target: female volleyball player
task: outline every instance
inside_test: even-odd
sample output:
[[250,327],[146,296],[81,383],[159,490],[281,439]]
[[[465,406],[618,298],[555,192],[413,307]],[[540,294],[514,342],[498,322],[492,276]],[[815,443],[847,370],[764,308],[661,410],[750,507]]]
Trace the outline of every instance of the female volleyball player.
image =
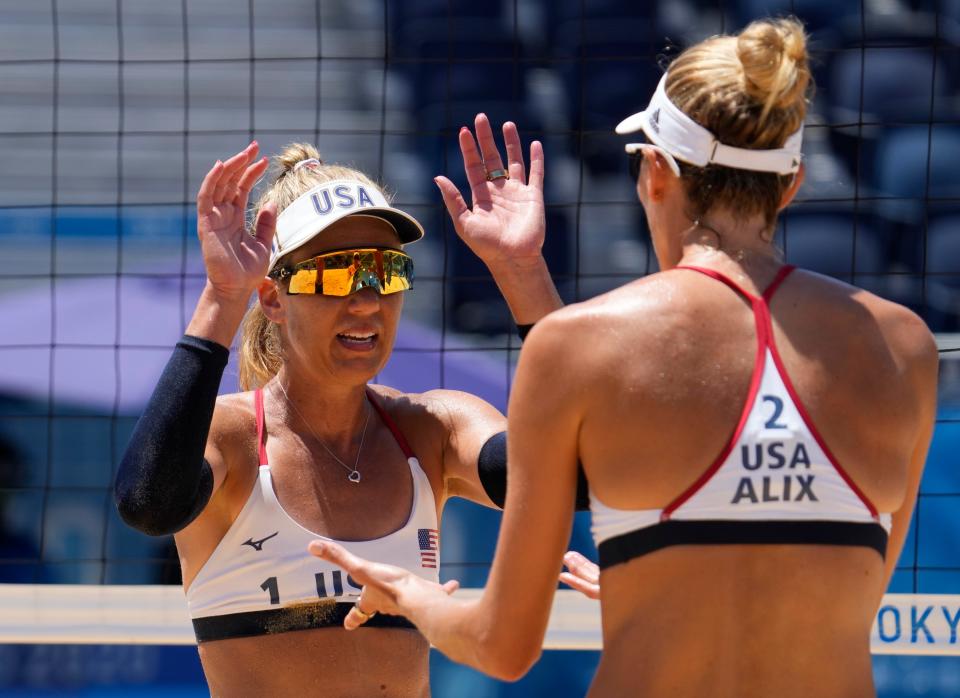
[[463,602],[402,570],[364,561],[325,540],[312,543],[312,552],[344,568],[364,587],[359,606],[344,621],[354,628],[375,611],[404,614],[438,648],[457,660],[510,680],[523,674],[539,654],[570,525],[578,455],[586,471],[600,562],[604,653],[591,692],[599,696],[862,696],[873,693],[868,633],[904,541],[934,423],[937,352],[930,332],[913,313],[852,286],[783,265],[771,242],[777,212],[789,204],[801,183],[800,142],[810,78],[803,29],[795,20],[754,22],[737,36],[713,37],[685,51],[673,62],[647,108],[620,123],[618,133],[643,132],[649,141],[627,146],[638,167],[636,185],[662,271],[587,302],[554,313],[535,326],[523,349],[509,408],[510,486],[495,560],[483,596]]
[[[306,545],[320,535],[340,542],[364,556],[394,564],[431,583],[437,583],[439,517],[447,497],[462,496],[482,504],[502,506],[505,488],[505,418],[489,404],[469,394],[439,390],[417,395],[366,384],[384,367],[391,353],[405,291],[413,285],[413,262],[401,248],[424,234],[418,221],[388,204],[379,187],[359,171],[321,163],[313,147],[291,146],[278,158],[279,175],[259,200],[253,233],[246,232],[245,211],[249,191],[268,166],[254,144],[208,171],[197,197],[199,234],[208,280],[191,321],[133,435],[116,482],[116,499],[125,521],[151,535],[174,533],[190,612],[211,692],[217,695],[427,695],[429,643],[406,620],[380,615],[363,634],[347,633],[340,625],[360,593],[359,583],[342,568],[311,557]],[[459,133],[475,207],[469,210],[449,180],[438,178],[460,234],[489,263],[518,323],[531,324],[561,304],[543,262],[542,149],[533,143],[528,184],[516,127],[503,126],[509,166],[502,165],[488,121],[482,115],[475,122],[479,149],[469,128]],[[230,345],[246,311],[240,345],[240,383],[246,392],[216,397]],[[259,302],[247,311],[248,299],[255,289]]]

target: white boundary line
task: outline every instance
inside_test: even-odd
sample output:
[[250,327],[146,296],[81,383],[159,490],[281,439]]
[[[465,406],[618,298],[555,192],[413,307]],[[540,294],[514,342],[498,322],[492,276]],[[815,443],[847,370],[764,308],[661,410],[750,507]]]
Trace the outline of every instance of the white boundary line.
[[[24,585],[0,584],[0,643],[37,644],[141,644],[192,645],[195,641],[181,586]],[[873,629],[870,648],[874,654],[898,654],[960,656],[960,595],[928,595],[890,594],[885,596]],[[572,590],[559,590],[556,595],[543,649],[574,649],[597,650],[602,648],[599,604]],[[464,598],[477,597],[480,589],[463,589],[456,594]]]
[[[938,350],[955,350],[960,348],[960,333],[937,333],[935,338]],[[958,356],[958,352],[942,354],[941,359],[946,358],[951,359]]]

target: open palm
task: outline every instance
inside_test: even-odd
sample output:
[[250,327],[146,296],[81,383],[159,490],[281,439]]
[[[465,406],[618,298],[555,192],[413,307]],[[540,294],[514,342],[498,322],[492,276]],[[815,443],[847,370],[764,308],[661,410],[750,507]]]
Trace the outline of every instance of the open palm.
[[508,162],[506,169],[510,176],[488,179],[488,173],[504,169],[488,118],[483,114],[478,114],[475,121],[476,139],[466,126],[459,132],[459,141],[472,199],[472,208],[468,206],[456,186],[446,177],[437,177],[436,181],[458,234],[476,255],[490,267],[506,261],[516,265],[539,260],[544,240],[545,224],[543,193],[544,162],[542,145],[536,141],[531,144],[529,182],[527,178],[519,135],[515,124],[507,122],[502,126]]
[[429,604],[429,599],[452,595],[459,587],[459,583],[453,580],[440,584],[426,580],[402,568],[357,557],[338,544],[331,541],[314,540],[307,547],[311,554],[326,560],[346,571],[350,578],[362,585],[361,595],[356,605],[344,619],[344,627],[349,630],[356,629],[376,613],[384,613],[390,615],[407,615],[411,609],[404,606],[404,599],[422,607]]
[[254,143],[224,162],[218,161],[205,176],[197,196],[198,233],[208,280],[220,294],[227,296],[248,296],[268,272],[271,243],[275,232],[276,210],[272,204],[263,207],[258,217],[253,235],[247,231],[245,215],[251,189],[266,170],[268,163],[266,158],[257,159],[258,145]]

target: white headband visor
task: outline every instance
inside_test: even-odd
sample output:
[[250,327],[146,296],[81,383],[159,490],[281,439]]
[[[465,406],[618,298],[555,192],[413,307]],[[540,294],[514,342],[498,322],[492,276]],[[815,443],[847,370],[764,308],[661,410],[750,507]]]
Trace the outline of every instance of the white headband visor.
[[379,189],[358,181],[345,179],[324,182],[301,195],[281,212],[278,218],[276,235],[274,239],[270,263],[271,270],[280,257],[289,253],[304,245],[329,226],[347,216],[360,214],[384,219],[395,228],[402,244],[416,241],[424,235],[423,226],[414,218],[401,210],[391,207]]
[[720,143],[711,132],[695,122],[668,99],[665,89],[668,74],[664,74],[647,108],[626,118],[618,124],[615,130],[617,134],[627,134],[642,130],[650,142],[664,149],[678,159],[699,167],[715,164],[736,169],[776,173],[782,175],[797,173],[801,163],[802,127],[789,137],[782,148],[770,150],[759,150],[734,147]]

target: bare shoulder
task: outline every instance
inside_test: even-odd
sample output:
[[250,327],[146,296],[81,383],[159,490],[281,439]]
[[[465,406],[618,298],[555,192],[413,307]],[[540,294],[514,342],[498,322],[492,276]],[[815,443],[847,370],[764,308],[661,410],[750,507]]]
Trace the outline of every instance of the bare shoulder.
[[246,392],[221,395],[217,399],[208,435],[208,447],[211,446],[219,452],[228,470],[233,463],[252,462],[256,460],[256,422],[254,400],[254,392]]
[[228,434],[242,429],[246,430],[251,424],[255,425],[254,392],[248,392],[234,393],[221,395],[217,397],[211,428],[211,435],[215,434],[214,430]]
[[677,312],[676,298],[683,281],[673,274],[657,273],[632,282],[585,301],[569,305],[547,316],[534,327],[524,344],[524,354],[549,354],[555,359],[614,358],[622,352],[625,343],[635,348],[651,348],[668,343],[676,333],[685,331],[689,323],[683,314]]
[[471,446],[479,439],[481,443],[492,434],[506,429],[505,418],[494,408],[480,398],[465,392],[439,389],[418,393],[406,393],[387,386],[377,385],[370,387],[380,405],[394,422],[413,451],[433,484],[436,493],[445,497],[449,494],[445,482],[459,471],[453,465],[462,461],[455,456],[469,451],[475,455],[467,460],[471,462],[471,472],[476,473],[476,449]]
[[863,339],[872,335],[877,337],[900,365],[924,371],[937,364],[939,358],[935,338],[923,320],[915,312],[904,306],[884,298],[864,289],[808,271],[802,271],[798,274],[805,283],[803,291],[815,308],[832,308],[835,321],[844,324],[848,331],[855,331]]
[[921,317],[907,307],[879,297],[867,291],[859,290],[858,297],[875,316],[882,330],[888,338],[890,346],[905,357],[923,361],[935,361],[938,357],[936,341],[933,334]]
[[912,377],[915,383],[922,392],[933,394],[936,388],[939,360],[939,355],[935,337],[926,324],[915,312],[901,305],[878,297],[868,292],[860,291],[864,296],[863,301],[875,316],[892,354]]
[[447,432],[463,421],[491,420],[495,421],[504,419],[501,413],[487,401],[475,395],[463,391],[446,389],[436,389],[418,393],[406,393],[387,386],[379,385],[370,385],[372,389],[390,415],[395,418],[411,424],[417,429],[437,429]]

